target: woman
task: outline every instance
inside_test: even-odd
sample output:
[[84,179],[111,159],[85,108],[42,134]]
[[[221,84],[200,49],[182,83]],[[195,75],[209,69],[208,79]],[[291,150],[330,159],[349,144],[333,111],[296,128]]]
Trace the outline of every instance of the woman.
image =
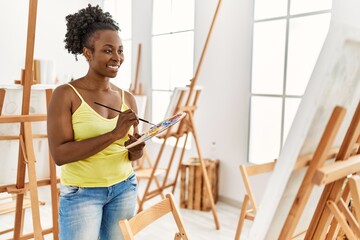
[[[48,111],[48,135],[50,152],[57,165],[61,166],[60,205],[59,215],[60,235],[60,240],[122,239],[118,224],[119,219],[131,218],[135,213],[137,190],[136,178],[131,165],[131,161],[139,159],[143,153],[144,143],[126,150],[125,146],[135,141],[140,136],[137,132],[138,119],[136,103],[132,95],[110,83],[110,79],[115,77],[124,59],[122,42],[118,34],[119,28],[109,13],[105,13],[98,7],[89,6],[67,17],[67,32],[65,38],[65,48],[76,57],[81,53],[86,59],[89,66],[88,72],[82,77],[56,88],[53,94]],[[95,101],[123,111],[119,113],[95,104]]]

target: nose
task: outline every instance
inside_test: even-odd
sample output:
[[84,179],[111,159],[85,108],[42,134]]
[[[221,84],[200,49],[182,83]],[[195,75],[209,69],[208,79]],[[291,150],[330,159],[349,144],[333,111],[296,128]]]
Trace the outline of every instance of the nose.
[[116,52],[113,56],[113,60],[117,62],[120,62],[120,64],[124,61],[124,57],[123,53],[120,53]]

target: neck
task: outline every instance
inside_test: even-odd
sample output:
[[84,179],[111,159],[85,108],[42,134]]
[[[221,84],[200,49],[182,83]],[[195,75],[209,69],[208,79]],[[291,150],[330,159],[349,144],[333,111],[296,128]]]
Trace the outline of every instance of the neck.
[[83,86],[90,90],[109,90],[110,88],[110,82],[109,78],[98,78],[93,76],[89,76],[88,74],[82,78]]

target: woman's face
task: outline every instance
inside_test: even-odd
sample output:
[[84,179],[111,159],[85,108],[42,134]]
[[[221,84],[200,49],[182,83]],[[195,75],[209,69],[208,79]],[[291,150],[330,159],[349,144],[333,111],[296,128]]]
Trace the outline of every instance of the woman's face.
[[116,77],[118,71],[120,67],[124,60],[123,49],[122,42],[117,32],[112,30],[101,30],[94,33],[93,42],[93,51],[90,51],[89,64],[90,70],[101,76],[112,78]]

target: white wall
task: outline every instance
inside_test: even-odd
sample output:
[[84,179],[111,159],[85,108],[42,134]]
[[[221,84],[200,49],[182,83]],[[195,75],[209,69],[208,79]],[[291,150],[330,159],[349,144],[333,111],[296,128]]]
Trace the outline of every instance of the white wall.
[[[36,34],[34,56],[35,59],[53,60],[56,68],[56,76],[60,82],[64,82],[69,81],[72,77],[77,78],[87,70],[87,65],[81,55],[76,63],[74,56],[66,51],[64,41],[66,29],[65,15],[71,14],[84,7],[90,2],[94,5],[98,4],[102,6],[102,0],[94,0],[90,1],[80,0],[73,1],[69,0],[55,1],[57,0],[38,0]],[[12,84],[16,79],[20,79],[21,70],[25,65],[25,57],[27,30],[28,14],[28,5],[29,1],[19,0],[13,0],[9,1],[0,1],[0,14],[1,18],[0,25],[0,31],[2,36],[0,39],[1,52],[0,67],[1,74],[0,79],[1,84]]]
[[[253,1],[223,0],[217,20],[198,79],[198,84],[204,87],[198,104],[199,108],[195,113],[195,121],[203,155],[208,157],[212,140],[216,142],[218,154],[221,161],[220,166],[220,196],[226,199],[241,202],[244,191],[239,169],[239,165],[246,162],[247,152],[249,93],[249,84],[250,78]],[[102,1],[66,0],[59,1],[53,0],[39,0],[38,13],[38,21],[36,39],[35,58],[54,59],[56,66],[57,76],[61,82],[67,81],[71,77],[77,77],[86,71],[86,65],[81,56],[78,63],[65,49],[63,41],[65,33],[65,16],[85,6],[89,3],[102,5]],[[20,69],[24,67],[27,15],[28,7],[25,0],[0,1],[0,31],[4,37],[0,38],[1,54],[0,62],[1,70],[0,83],[11,83],[20,77]],[[135,67],[137,43],[142,43],[142,62],[140,68],[140,76],[144,85],[144,91],[148,94],[150,104],[151,74],[151,15],[152,5],[151,0],[133,0],[133,63]],[[195,51],[195,70],[199,60],[218,0],[196,0]],[[149,143],[151,156],[156,156],[157,145]],[[196,150],[193,149],[187,153],[185,160],[190,156],[196,156]]]
[[[199,108],[196,114],[196,121],[204,155],[209,151],[212,141],[216,142],[216,147],[220,161],[220,195],[238,201],[242,200],[243,184],[240,176],[239,165],[246,162],[247,152],[248,118],[250,80],[252,25],[252,1],[223,0],[218,17],[199,77],[198,84],[205,87],[199,102]],[[198,59],[204,44],[213,14],[208,14],[214,12],[217,2],[213,0],[211,7],[208,0],[199,0],[196,6],[196,54]]]
[[0,68],[0,73],[1,71],[0,80],[1,83],[12,83],[16,79],[20,79],[21,73],[21,68],[24,68],[25,58],[26,40],[27,18],[28,6],[27,2],[19,0],[13,1],[2,1],[0,6],[0,17],[1,15],[0,28],[1,35],[0,42],[1,49]]

